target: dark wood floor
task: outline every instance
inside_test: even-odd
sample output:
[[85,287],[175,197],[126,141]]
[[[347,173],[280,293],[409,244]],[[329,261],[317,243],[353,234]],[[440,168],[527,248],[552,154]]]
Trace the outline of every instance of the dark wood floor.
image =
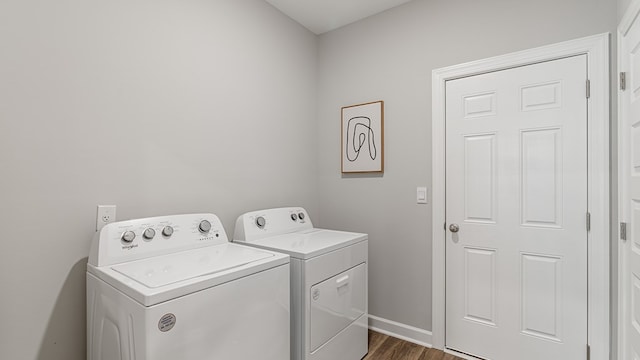
[[428,348],[395,338],[369,330],[369,350],[368,355],[362,360],[463,360],[453,355],[446,354],[442,351]]

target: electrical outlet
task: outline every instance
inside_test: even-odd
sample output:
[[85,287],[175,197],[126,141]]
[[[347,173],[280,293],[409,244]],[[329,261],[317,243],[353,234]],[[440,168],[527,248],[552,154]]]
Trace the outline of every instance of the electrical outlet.
[[100,231],[103,226],[116,220],[116,205],[98,205],[97,209],[96,226],[96,231]]

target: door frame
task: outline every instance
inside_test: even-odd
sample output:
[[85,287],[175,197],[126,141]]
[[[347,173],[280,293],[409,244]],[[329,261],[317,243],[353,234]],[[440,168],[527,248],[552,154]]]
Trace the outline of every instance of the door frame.
[[[628,170],[629,157],[628,152],[629,143],[626,131],[629,127],[628,108],[623,105],[624,99],[623,91],[618,86],[617,90],[618,94],[618,132],[617,136],[618,174],[617,184],[618,188],[618,206],[617,223],[627,222],[631,214],[628,203],[629,190],[627,180],[629,175]],[[628,279],[626,271],[627,263],[626,249],[629,241],[623,242],[619,233],[621,229],[617,228],[615,238],[618,258],[617,277],[617,315],[615,327],[617,334],[617,342],[614,349],[618,356],[625,353],[626,340],[628,339],[625,327],[627,316],[627,291],[626,286]],[[640,13],[640,1],[632,0],[618,26],[617,33],[617,61],[618,71],[628,73],[629,69],[624,65],[622,52],[623,46],[623,37],[627,35]],[[629,87],[624,91],[630,91]]]
[[609,268],[610,256],[609,241],[610,237],[609,166],[610,145],[609,134],[609,32],[597,35],[578,39],[495,57],[433,70],[432,75],[432,186],[433,190],[432,231],[432,285],[432,341],[435,348],[461,356],[463,355],[445,348],[445,309],[446,305],[445,288],[445,244],[446,238],[445,221],[445,90],[446,81],[496,71],[583,54],[587,55],[587,70],[590,83],[590,98],[588,102],[587,124],[588,138],[588,207],[591,225],[587,240],[588,254],[588,343],[590,347],[591,359],[604,360],[609,358],[610,342],[610,307]]

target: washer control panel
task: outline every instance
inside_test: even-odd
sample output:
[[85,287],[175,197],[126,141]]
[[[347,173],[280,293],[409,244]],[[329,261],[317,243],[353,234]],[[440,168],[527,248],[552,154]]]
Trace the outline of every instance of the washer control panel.
[[250,241],[267,237],[288,233],[305,230],[314,228],[305,209],[298,207],[289,207],[287,208],[281,208],[261,210],[249,212],[242,215],[237,218],[233,241]]
[[218,217],[212,214],[189,214],[185,215],[164,216],[115,222],[108,224],[95,234],[92,244],[89,260],[89,264],[100,266],[128,261],[206,246],[228,243],[228,238]]

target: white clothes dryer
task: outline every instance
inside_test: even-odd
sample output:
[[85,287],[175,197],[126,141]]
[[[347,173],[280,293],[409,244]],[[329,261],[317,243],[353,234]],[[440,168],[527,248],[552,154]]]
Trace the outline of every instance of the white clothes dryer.
[[290,359],[290,330],[289,255],[230,243],[218,217],[212,214],[192,214],[149,218],[110,223],[93,237],[87,269],[87,336],[89,360],[231,360],[264,359],[275,360]]
[[247,212],[237,219],[233,241],[254,247],[286,253],[291,256],[292,360],[360,360],[368,353],[368,302],[367,291],[368,267],[368,234],[314,228],[306,211],[299,207],[290,207]]

